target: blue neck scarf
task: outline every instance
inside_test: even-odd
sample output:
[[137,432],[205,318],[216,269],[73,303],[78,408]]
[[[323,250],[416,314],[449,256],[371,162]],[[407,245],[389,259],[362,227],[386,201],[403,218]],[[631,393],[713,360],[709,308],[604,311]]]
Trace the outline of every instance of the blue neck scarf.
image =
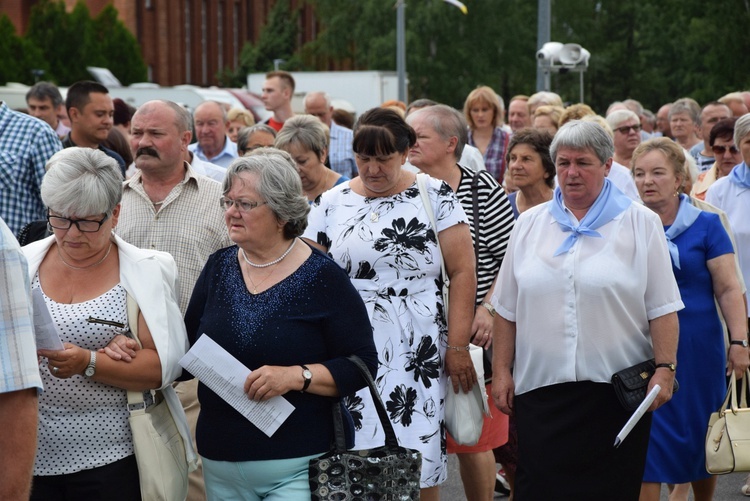
[[632,200],[611,183],[610,179],[605,179],[604,185],[598,197],[578,226],[573,226],[563,206],[562,192],[558,186],[555,190],[553,199],[549,206],[549,211],[560,227],[563,232],[571,232],[552,256],[557,256],[566,252],[574,246],[580,236],[601,237],[600,233],[595,230],[612,220],[628,208]]
[[734,167],[730,173],[729,178],[730,181],[738,185],[746,188],[750,188],[750,169],[745,162],[743,162]]
[[678,247],[672,240],[680,235],[692,225],[701,213],[701,210],[692,205],[688,196],[684,194],[680,194],[680,203],[675,220],[669,228],[665,232],[667,241],[667,245],[673,264],[677,269],[681,269],[680,264]]

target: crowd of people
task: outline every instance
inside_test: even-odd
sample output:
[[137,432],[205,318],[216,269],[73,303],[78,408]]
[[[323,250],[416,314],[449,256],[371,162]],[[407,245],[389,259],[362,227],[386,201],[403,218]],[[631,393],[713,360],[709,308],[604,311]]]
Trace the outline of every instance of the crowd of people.
[[[447,454],[456,454],[467,500],[488,501],[499,491],[519,500],[566,499],[656,500],[667,483],[671,501],[712,500],[717,480],[705,470],[704,438],[709,416],[722,403],[729,373],[741,378],[750,365],[746,284],[750,277],[750,92],[729,94],[703,105],[684,97],[652,113],[632,98],[612,103],[602,115],[583,103],[566,103],[552,91],[511,97],[506,115],[504,100],[489,86],[479,86],[466,97],[462,111],[427,99],[384,103],[348,123],[324,91],[306,93],[303,114],[293,111],[294,78],[284,71],[268,72],[260,95],[271,117],[257,123],[252,113],[209,100],[191,110],[171,101],[149,101],[136,109],[110,96],[106,87],[91,81],[76,82],[63,99],[55,85],[41,81],[28,90],[26,114],[0,103],[0,305],[4,317],[0,332],[0,452],[0,485],[0,499],[68,500],[96,498],[106,489],[108,499],[142,499],[128,408],[128,392],[166,400],[185,447],[187,500],[309,499],[308,462],[329,450],[334,438],[333,407],[343,411],[348,446],[366,450],[383,444],[383,430],[365,381],[348,356],[357,355],[371,372],[401,445],[421,451],[421,500],[436,500],[448,475]],[[248,399],[259,402],[283,395],[295,410],[270,437],[177,362],[205,335],[252,371],[241,386]],[[656,367],[648,387],[661,387],[649,410],[618,449],[611,445],[631,413],[617,401],[612,374],[651,359]],[[445,431],[445,393],[466,391],[485,384],[491,409],[476,445],[460,445]],[[64,349],[36,348],[34,309],[46,308]],[[472,344],[483,348],[485,381],[479,381],[469,353]],[[739,490],[750,497],[750,478]]]

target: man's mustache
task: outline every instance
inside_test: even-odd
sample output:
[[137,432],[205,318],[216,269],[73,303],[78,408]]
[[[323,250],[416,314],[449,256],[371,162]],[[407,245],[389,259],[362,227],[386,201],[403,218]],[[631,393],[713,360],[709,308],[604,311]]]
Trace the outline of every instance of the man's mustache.
[[149,147],[145,147],[143,148],[139,148],[136,152],[136,157],[141,157],[139,156],[146,155],[151,156],[156,158],[160,158],[158,152],[154,149]]

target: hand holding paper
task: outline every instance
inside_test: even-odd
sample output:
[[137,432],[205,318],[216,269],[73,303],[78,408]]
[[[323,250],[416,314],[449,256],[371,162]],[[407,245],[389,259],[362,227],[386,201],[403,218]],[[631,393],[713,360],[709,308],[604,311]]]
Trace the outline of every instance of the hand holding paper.
[[261,402],[250,400],[244,391],[245,382],[251,371],[204,333],[180,361],[181,365],[267,435],[271,437],[294,410],[294,406],[281,396],[277,396]]
[[613,447],[618,447],[622,443],[638,422],[645,414],[657,396],[661,388],[657,383],[646,396],[644,400],[635,411],[629,420],[618,434]]

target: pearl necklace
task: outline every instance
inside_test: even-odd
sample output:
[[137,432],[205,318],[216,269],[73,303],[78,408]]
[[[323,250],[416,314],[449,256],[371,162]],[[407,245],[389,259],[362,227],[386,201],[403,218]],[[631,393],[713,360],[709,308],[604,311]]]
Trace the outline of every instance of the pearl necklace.
[[61,261],[64,265],[71,269],[78,270],[83,270],[95,267],[99,265],[106,260],[109,255],[113,245],[111,242],[108,249],[103,258],[95,263],[86,266],[80,267],[74,266],[66,262],[63,257],[59,246],[57,247],[57,251]]
[[295,238],[292,242],[288,249],[278,258],[274,260],[267,263],[261,264],[257,264],[250,261],[247,257],[244,249],[240,248],[244,261],[249,265],[255,268],[265,268],[279,263],[291,252],[295,245],[297,239]]

